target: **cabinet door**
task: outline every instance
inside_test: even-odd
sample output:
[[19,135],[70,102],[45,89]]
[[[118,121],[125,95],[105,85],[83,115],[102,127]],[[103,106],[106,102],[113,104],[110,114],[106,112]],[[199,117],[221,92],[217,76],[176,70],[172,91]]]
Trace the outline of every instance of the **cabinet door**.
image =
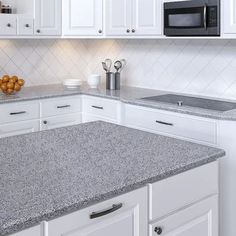
[[223,15],[224,29],[224,33],[232,34],[236,33],[236,0],[226,0],[228,1],[223,1],[224,11]]
[[127,36],[131,35],[132,12],[132,0],[107,0],[106,3],[106,34],[111,36],[116,35],[127,35]]
[[0,35],[6,36],[9,35],[16,35],[17,33],[17,20],[16,16],[7,14],[4,14],[0,15]]
[[63,34],[66,35],[102,35],[103,33],[103,0],[64,0],[63,3]]
[[148,232],[147,211],[147,187],[128,193],[95,205],[67,215],[48,222],[48,235],[51,236],[117,236],[146,236]]
[[149,234],[151,236],[161,235],[166,236],[218,236],[218,196],[213,196],[203,201],[181,211],[177,212],[177,213],[166,218],[154,224],[150,225],[150,229]]
[[40,36],[41,35],[61,35],[61,20],[62,16],[61,7],[61,0],[35,0],[35,34]]
[[160,0],[134,0],[133,12],[132,17],[133,17],[132,22],[132,34],[137,35],[160,35],[162,30],[162,1]]
[[4,125],[0,125],[0,138],[1,138],[18,135],[30,133],[34,132],[39,131],[39,121],[35,120],[36,121],[30,121],[31,120],[27,121],[13,123],[9,123]]
[[46,130],[63,127],[74,125],[81,123],[81,114],[79,113],[75,113],[73,114],[58,116],[57,116],[46,118],[44,118],[41,122],[41,130]]

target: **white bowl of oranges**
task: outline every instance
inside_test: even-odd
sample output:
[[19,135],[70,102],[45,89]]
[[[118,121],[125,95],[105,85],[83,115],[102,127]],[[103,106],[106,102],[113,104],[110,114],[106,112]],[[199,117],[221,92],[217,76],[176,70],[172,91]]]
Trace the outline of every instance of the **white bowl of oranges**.
[[15,93],[21,90],[21,87],[24,86],[25,82],[23,79],[19,79],[17,76],[13,76],[11,77],[8,75],[4,75],[0,81],[0,90],[4,93],[8,95],[14,94]]

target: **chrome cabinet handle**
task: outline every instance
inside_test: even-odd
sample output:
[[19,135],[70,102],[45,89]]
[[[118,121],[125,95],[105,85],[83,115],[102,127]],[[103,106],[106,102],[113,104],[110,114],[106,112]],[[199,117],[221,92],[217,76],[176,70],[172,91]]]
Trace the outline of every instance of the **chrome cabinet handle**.
[[135,33],[136,32],[135,29],[132,29],[132,33]]
[[100,35],[102,32],[101,28],[98,32]]
[[130,33],[130,29],[127,29],[126,32],[129,33]]
[[117,204],[113,204],[112,207],[98,212],[92,212],[90,215],[90,219],[93,219],[101,217],[107,215],[120,209],[121,207],[122,209],[123,204],[121,203]]
[[172,123],[165,122],[157,120],[156,119],[156,123],[158,123],[164,125],[170,126],[174,126],[174,124]]
[[9,23],[8,22],[7,27],[11,27],[11,24]]
[[100,106],[96,106],[92,105],[91,107],[97,109],[103,110],[104,108]]
[[44,122],[43,120],[43,124],[47,125],[45,124],[49,123],[45,120]]
[[28,28],[31,26],[28,24],[26,24],[25,27]]
[[207,6],[205,3],[204,8],[204,20],[203,18],[204,23],[204,27],[207,31]]
[[57,106],[57,109],[61,109],[71,107],[70,105],[65,105],[61,106]]
[[40,33],[41,33],[41,31],[39,29],[35,32]]
[[25,111],[22,111],[18,112],[13,112],[9,114],[11,115],[16,115],[25,114],[27,112]]

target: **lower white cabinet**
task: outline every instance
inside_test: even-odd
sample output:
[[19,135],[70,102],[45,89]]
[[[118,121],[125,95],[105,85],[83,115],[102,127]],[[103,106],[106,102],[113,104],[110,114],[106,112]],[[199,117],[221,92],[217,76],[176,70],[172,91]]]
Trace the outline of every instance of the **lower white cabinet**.
[[215,195],[189,207],[156,222],[155,222],[149,226],[149,236],[163,235],[164,236],[218,236],[218,199],[217,195]]
[[1,138],[18,135],[30,133],[39,131],[39,121],[37,120],[28,120],[30,121],[25,121],[10,123],[5,124],[1,125],[0,126],[0,138]]
[[135,191],[122,195],[106,201],[73,213],[48,222],[48,236],[112,236],[147,236],[148,231],[147,206],[147,187],[144,187]]
[[144,130],[151,132],[172,136],[204,143],[212,145],[216,145],[217,140],[217,125],[215,121],[209,119],[205,119],[200,117],[195,117],[183,114],[175,114],[172,112],[165,111],[161,111],[157,109],[147,108],[139,106],[129,105],[125,105],[124,118],[124,124],[128,126]]
[[81,114],[79,113],[74,113],[72,114],[57,116],[42,118],[41,123],[41,130],[47,130],[57,128],[64,127],[72,125],[75,125],[81,123]]
[[14,234],[11,235],[14,236],[44,236],[42,233],[40,225],[33,227],[26,230],[24,230]]

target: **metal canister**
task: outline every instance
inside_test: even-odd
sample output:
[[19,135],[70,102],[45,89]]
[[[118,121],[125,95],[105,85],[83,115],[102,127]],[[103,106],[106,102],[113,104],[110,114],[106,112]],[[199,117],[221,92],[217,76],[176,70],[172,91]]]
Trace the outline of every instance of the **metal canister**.
[[115,75],[115,88],[116,90],[120,90],[120,82],[121,84],[120,80],[121,74],[118,72],[116,72]]
[[112,72],[107,72],[106,75],[106,89],[111,90],[115,90],[116,88],[116,83],[115,74]]

